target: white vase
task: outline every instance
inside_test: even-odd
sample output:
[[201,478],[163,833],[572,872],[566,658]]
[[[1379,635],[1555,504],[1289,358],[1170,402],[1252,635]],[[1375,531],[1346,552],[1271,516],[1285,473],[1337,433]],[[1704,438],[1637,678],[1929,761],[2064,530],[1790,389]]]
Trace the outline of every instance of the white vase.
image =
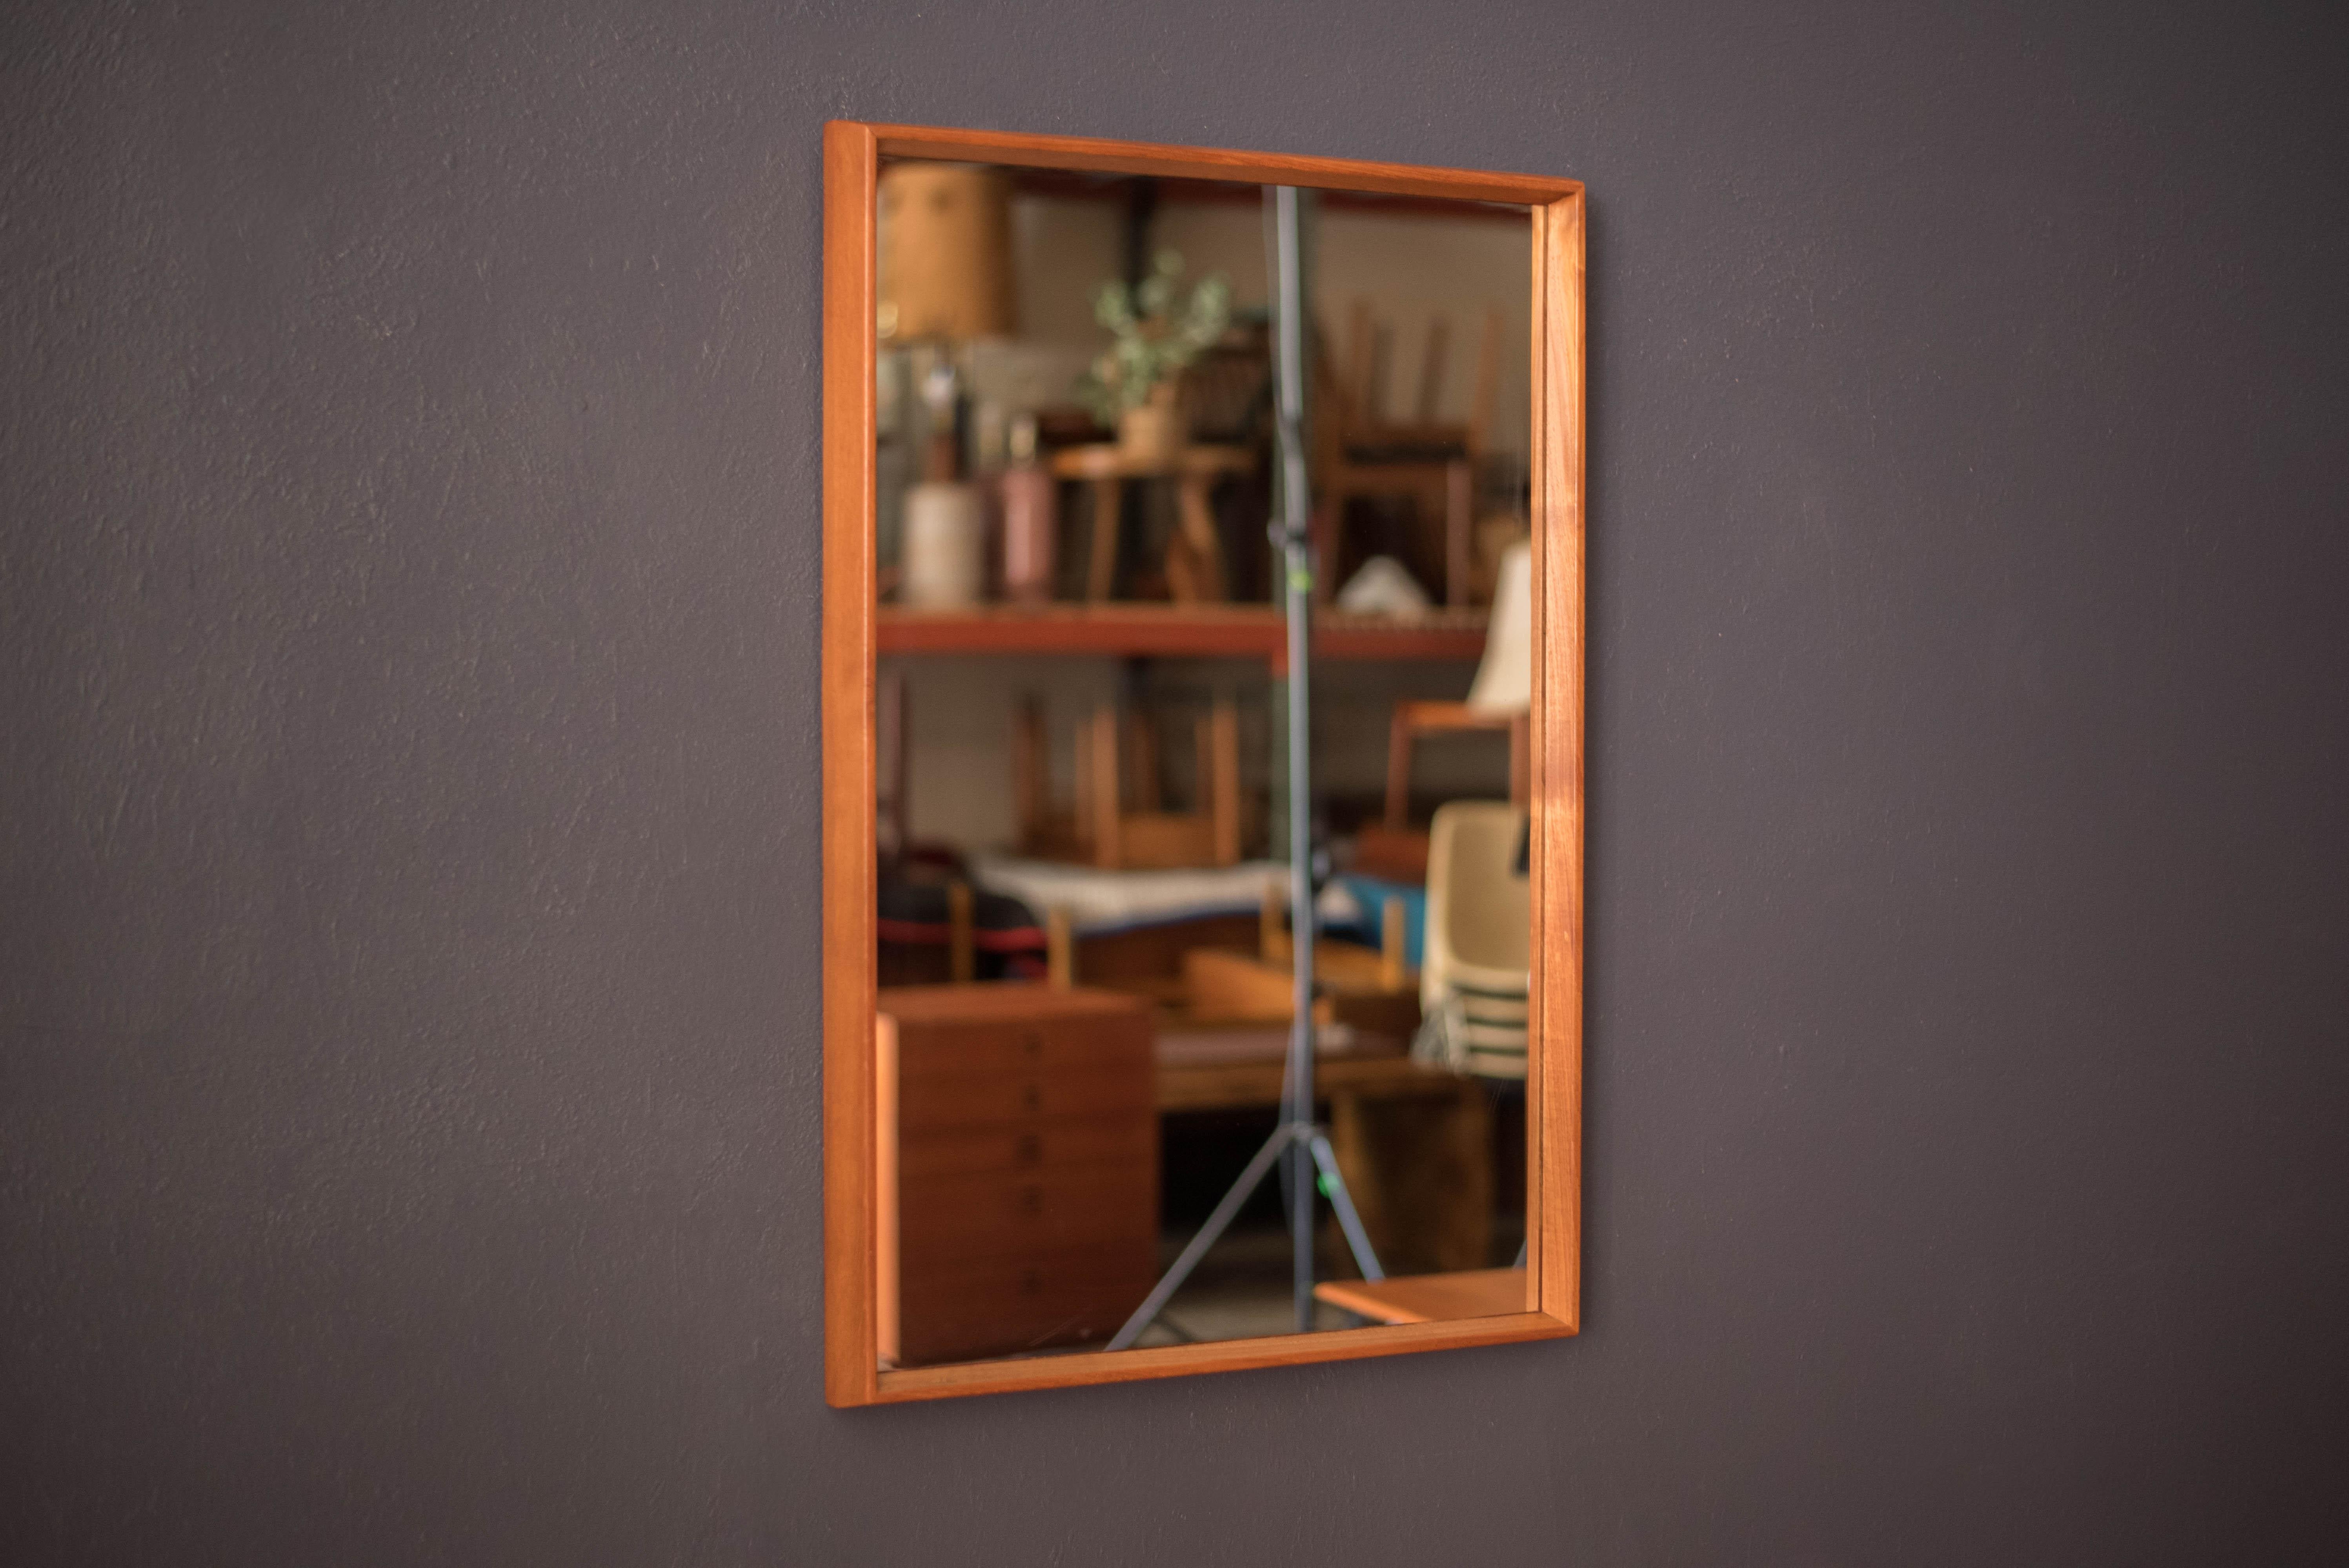
[[933,480],[917,485],[906,492],[900,550],[900,598],[910,606],[951,609],[978,603],[983,596],[985,583],[985,511],[977,488],[959,482]]

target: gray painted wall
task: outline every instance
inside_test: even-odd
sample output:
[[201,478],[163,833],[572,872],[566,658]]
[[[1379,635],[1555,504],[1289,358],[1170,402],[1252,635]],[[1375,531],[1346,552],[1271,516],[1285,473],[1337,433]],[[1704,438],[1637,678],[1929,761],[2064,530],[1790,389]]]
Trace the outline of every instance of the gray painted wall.
[[[0,1557],[11,1563],[1609,1563],[2316,1561],[2348,1531],[2349,1280],[2349,536],[2344,536],[2344,39],[2337,19],[2251,7],[1225,6],[468,5],[12,6],[0,21]],[[1593,632],[1587,1332],[1578,1343],[836,1415],[820,1401],[816,719],[818,125],[842,114],[1570,173],[1592,189]]]

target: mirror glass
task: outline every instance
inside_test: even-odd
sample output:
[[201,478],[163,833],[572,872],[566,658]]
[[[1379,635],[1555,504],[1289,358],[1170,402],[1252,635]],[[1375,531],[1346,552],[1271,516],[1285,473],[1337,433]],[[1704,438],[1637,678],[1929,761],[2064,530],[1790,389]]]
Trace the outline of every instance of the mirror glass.
[[1297,1010],[1291,872],[1292,718],[1278,519],[1277,236],[1268,192],[1254,185],[900,160],[883,163],[879,191],[876,707],[881,1354],[896,1367],[1319,1331],[1525,1311],[1527,719],[1532,617],[1527,528],[1531,232],[1525,208],[1330,191],[1298,193],[1313,637],[1303,734],[1313,869],[1312,1132],[1281,1103]]

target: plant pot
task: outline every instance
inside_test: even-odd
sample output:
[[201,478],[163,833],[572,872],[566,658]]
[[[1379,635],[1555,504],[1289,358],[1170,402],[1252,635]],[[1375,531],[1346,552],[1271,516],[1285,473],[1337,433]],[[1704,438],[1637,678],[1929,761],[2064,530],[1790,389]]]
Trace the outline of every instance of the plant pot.
[[1184,412],[1176,400],[1174,386],[1170,381],[1154,387],[1147,403],[1122,413],[1119,421],[1119,447],[1129,459],[1152,462],[1171,461],[1187,444],[1188,432]]

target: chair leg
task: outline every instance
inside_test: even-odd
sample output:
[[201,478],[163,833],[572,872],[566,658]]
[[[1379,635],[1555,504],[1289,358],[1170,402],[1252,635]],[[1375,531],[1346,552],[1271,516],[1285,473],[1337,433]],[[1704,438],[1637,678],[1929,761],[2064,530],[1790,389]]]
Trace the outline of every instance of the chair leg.
[[1511,805],[1523,809],[1529,807],[1531,755],[1530,741],[1530,714],[1518,714],[1509,720],[1509,798]]
[[1365,1103],[1358,1092],[1340,1091],[1330,1093],[1330,1138],[1337,1164],[1374,1251],[1382,1256],[1393,1251],[1392,1217],[1378,1161],[1375,1139]]
[[1093,864],[1103,869],[1121,869],[1123,861],[1122,828],[1123,797],[1119,753],[1119,728],[1115,708],[1105,706],[1096,712],[1090,734]]
[[907,686],[902,671],[891,670],[881,674],[876,688],[875,768],[881,798],[876,810],[877,826],[885,840],[884,848],[887,854],[903,855],[909,847],[908,802],[909,748]]
[[1113,591],[1123,489],[1118,479],[1096,480],[1092,485],[1092,544],[1088,567],[1088,598],[1096,603],[1109,600]]
[[1388,993],[1401,993],[1406,988],[1407,966],[1407,923],[1404,900],[1391,896],[1384,902],[1381,912],[1380,986]]
[[955,984],[970,984],[976,979],[974,900],[973,891],[968,882],[957,879],[947,885],[949,976]]
[[[1180,521],[1176,538],[1185,548],[1179,551],[1171,541],[1168,554],[1170,584],[1177,602],[1222,602],[1228,597],[1221,546],[1216,526],[1211,495],[1212,477],[1205,474],[1189,474],[1182,478],[1178,490]],[[1188,583],[1177,585],[1174,568],[1178,559],[1184,562]]]
[[1437,422],[1448,352],[1449,318],[1440,313],[1431,317],[1422,363],[1416,415],[1418,422],[1423,426],[1431,426]]
[[1013,741],[1014,793],[1019,826],[1019,842],[1023,852],[1033,853],[1040,850],[1047,833],[1050,812],[1050,784],[1043,716],[1039,700],[1030,694],[1020,700],[1016,717]]
[[1125,773],[1130,781],[1133,808],[1138,811],[1156,812],[1163,807],[1160,787],[1159,735],[1155,717],[1145,707],[1137,706],[1126,719]]
[[1074,964],[1072,933],[1070,918],[1066,911],[1056,906],[1046,911],[1047,984],[1050,989],[1063,991],[1072,988],[1074,982]]
[[1346,498],[1343,489],[1335,487],[1327,491],[1320,491],[1309,525],[1314,567],[1312,602],[1317,606],[1325,606],[1333,600],[1336,587],[1332,578],[1337,570]]
[[1406,712],[1398,707],[1391,724],[1384,810],[1384,826],[1392,832],[1402,832],[1408,826],[1408,809],[1413,730]]
[[1365,426],[1374,421],[1376,331],[1370,300],[1360,298],[1353,301],[1350,314],[1346,392],[1356,423]]
[[1472,456],[1485,451],[1491,434],[1496,403],[1502,326],[1499,310],[1488,309],[1480,343],[1475,382],[1469,423],[1469,438]]
[[1071,840],[1079,858],[1089,861],[1092,856],[1095,817],[1093,805],[1094,796],[1093,765],[1090,718],[1080,718],[1076,724],[1072,753],[1072,791],[1071,822]]
[[1489,1099],[1482,1083],[1464,1081],[1444,1120],[1442,1135],[1452,1180],[1444,1184],[1445,1200],[1440,1243],[1440,1266],[1447,1272],[1488,1267],[1495,1197],[1492,1157],[1493,1119]]
[[1237,705],[1227,696],[1215,700],[1205,725],[1199,761],[1216,864],[1226,866],[1238,864],[1241,853],[1239,813],[1238,746]]
[[1474,500],[1473,493],[1474,469],[1467,460],[1458,460],[1446,464],[1444,491],[1445,603],[1453,608],[1465,608],[1470,603],[1470,564]]

